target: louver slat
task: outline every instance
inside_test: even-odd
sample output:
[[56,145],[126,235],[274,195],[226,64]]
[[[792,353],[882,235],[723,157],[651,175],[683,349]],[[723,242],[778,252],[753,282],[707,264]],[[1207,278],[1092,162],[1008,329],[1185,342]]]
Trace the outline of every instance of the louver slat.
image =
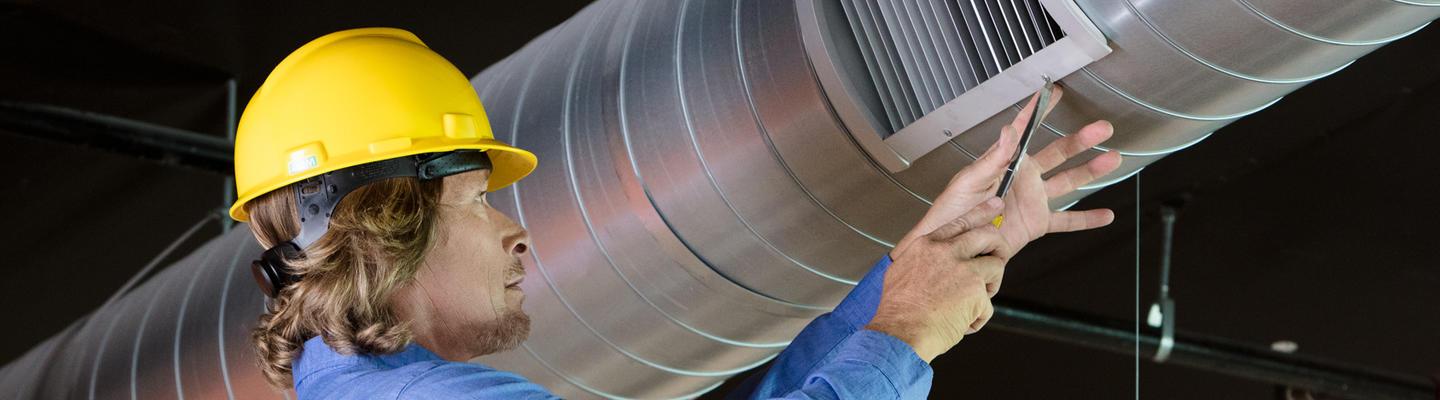
[[1061,37],[1051,17],[1037,0],[839,0],[845,13],[877,93],[891,132],[897,132],[1044,48]]
[[883,81],[876,80],[877,91],[881,97],[890,96],[887,111],[894,111],[898,118],[897,125],[891,128],[897,131],[917,119],[921,115],[918,102],[911,89],[893,42],[893,37],[886,32],[874,0],[849,0],[845,1],[856,14],[856,19],[860,21],[859,30],[868,39],[861,47],[862,52],[874,58]]
[[880,10],[888,33],[894,38],[895,46],[899,54],[903,69],[909,78],[911,91],[916,95],[920,108],[920,115],[928,114],[944,102],[937,89],[937,85],[934,81],[934,76],[923,54],[927,50],[921,48],[913,32],[911,23],[905,18],[897,0],[879,0]]
[[927,5],[922,4],[922,0],[899,0],[915,27],[914,31],[922,48],[931,50],[924,52],[926,61],[931,64],[931,71],[935,74],[941,96],[939,104],[954,98],[963,92],[963,88],[957,83],[958,75],[951,57],[949,49],[937,35],[936,31],[940,27],[935,24],[936,18]]
[[851,27],[865,27],[861,29],[853,29],[856,40],[860,48],[860,53],[866,64],[866,69],[874,84],[891,129],[897,130],[904,126],[904,120],[898,110],[899,105],[895,104],[893,99],[901,97],[896,86],[897,80],[889,74],[890,67],[888,58],[883,55],[877,55],[875,49],[880,47],[879,40],[873,33],[868,18],[864,17],[851,1],[840,1]]
[[972,57],[973,45],[968,45],[962,37],[961,31],[965,29],[952,11],[951,7],[947,2],[940,0],[922,0],[934,16],[938,25],[937,34],[944,45],[951,58],[952,65],[956,66],[959,81],[962,86],[956,95],[972,88],[985,79],[981,77],[982,72]]
[[995,0],[972,0],[972,3],[978,4],[976,11],[982,19],[982,23],[987,24],[986,34],[990,36],[996,45],[996,52],[1002,55],[1006,61],[1002,66],[1002,70],[1020,61],[1021,57],[1016,48],[1013,40],[1009,34],[1003,17]]

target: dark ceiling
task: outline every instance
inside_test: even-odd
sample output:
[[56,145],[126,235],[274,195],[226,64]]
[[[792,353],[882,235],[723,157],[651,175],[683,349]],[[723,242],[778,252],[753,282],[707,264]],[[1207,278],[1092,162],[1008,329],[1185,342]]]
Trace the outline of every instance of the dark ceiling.
[[[1160,242],[1159,206],[1185,199],[1176,229],[1172,286],[1180,329],[1264,345],[1282,339],[1297,342],[1301,353],[1412,375],[1440,373],[1440,266],[1431,255],[1440,245],[1440,213],[1433,212],[1440,168],[1427,164],[1440,144],[1434,122],[1440,107],[1440,30],[1433,27],[1379,50],[1333,76],[1307,86],[1267,110],[1227,127],[1202,143],[1148,167],[1140,176],[1140,305],[1154,299]],[[134,119],[224,137],[227,79],[237,79],[242,105],[275,63],[301,43],[330,31],[362,26],[395,26],[411,30],[468,74],[474,74],[577,11],[585,1],[348,4],[343,2],[116,2],[68,1],[0,3],[0,99],[47,103]],[[9,328],[0,333],[0,362],[7,362],[100,305],[118,287],[197,220],[222,206],[224,176],[4,132],[0,205],[6,260],[0,270],[0,303],[9,304]],[[967,339],[935,363],[935,397],[1004,398],[1123,398],[1135,396],[1135,360],[1130,357],[990,330]],[[1088,198],[1078,207],[1113,207],[1119,216],[1115,225],[1097,232],[1054,236],[1032,246],[1011,264],[1003,295],[1130,321],[1136,316],[1136,185],[1132,179]],[[1142,398],[1273,398],[1274,386],[1202,371],[1141,362],[1139,385]],[[220,229],[212,223],[175,254],[182,255]]]

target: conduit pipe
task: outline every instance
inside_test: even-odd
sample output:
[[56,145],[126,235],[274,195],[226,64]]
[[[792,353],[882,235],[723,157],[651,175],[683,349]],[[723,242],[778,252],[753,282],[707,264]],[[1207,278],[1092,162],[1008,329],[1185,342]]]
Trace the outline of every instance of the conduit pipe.
[[[806,322],[833,306],[878,258],[918,219],[949,178],[989,144],[1014,111],[999,114],[893,175],[868,157],[834,109],[849,100],[826,89],[813,64],[823,62],[807,52],[799,3],[773,0],[601,0],[472,79],[500,138],[537,153],[543,162],[529,179],[493,195],[494,205],[523,223],[535,238],[524,285],[535,334],[520,349],[475,360],[520,373],[569,398],[685,398],[705,393],[728,377],[771,359]],[[1126,154],[1122,169],[1052,206],[1067,205],[1203,138],[1228,123],[1265,107],[1299,86],[1337,70],[1375,48],[1412,32],[1440,15],[1436,1],[1328,0],[1320,3],[1291,0],[1081,0],[1077,3],[1110,40],[1113,53],[1060,81],[1068,91],[1034,145],[1036,149],[1094,119],[1113,120],[1117,134],[1106,146]],[[246,229],[236,229],[212,241],[115,302],[82,319],[0,370],[0,395],[21,398],[281,398],[261,380],[247,336],[263,303],[242,266],[261,251]]]

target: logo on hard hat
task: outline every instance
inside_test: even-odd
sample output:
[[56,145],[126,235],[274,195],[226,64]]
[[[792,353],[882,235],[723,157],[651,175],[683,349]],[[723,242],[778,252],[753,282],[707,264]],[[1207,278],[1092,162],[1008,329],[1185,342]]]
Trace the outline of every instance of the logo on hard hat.
[[315,156],[297,152],[298,153],[293,154],[288,164],[288,174],[294,174],[317,167],[318,165],[318,160]]

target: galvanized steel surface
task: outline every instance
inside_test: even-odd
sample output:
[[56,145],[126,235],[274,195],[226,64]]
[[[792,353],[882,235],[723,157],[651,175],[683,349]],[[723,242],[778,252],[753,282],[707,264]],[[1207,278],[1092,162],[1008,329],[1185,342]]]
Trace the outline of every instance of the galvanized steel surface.
[[[642,329],[645,340],[704,350],[706,364],[688,367],[665,356],[640,354],[647,346],[622,344],[624,332],[568,328],[577,321],[645,321],[660,313],[673,320],[736,321],[734,307],[712,313],[664,312],[648,299],[673,299],[685,287],[587,286],[614,277],[633,283],[633,274],[654,265],[694,265],[687,277],[723,284],[729,281],[798,314],[829,306],[874,258],[904,233],[953,174],[986,148],[1015,111],[1003,112],[897,174],[886,173],[859,150],[835,116],[808,60],[792,7],[777,1],[701,2],[693,1],[636,6],[633,19],[618,17],[602,35],[565,26],[473,80],[492,109],[495,126],[510,126],[511,140],[551,161],[499,208],[514,211],[537,236],[533,266],[552,281],[584,280],[588,285],[553,284],[545,296],[619,302],[638,297],[650,308],[609,305],[592,313],[570,300],[553,309],[535,308],[537,332],[565,331],[571,339],[608,344],[631,357],[620,365],[649,379],[668,372],[678,378],[744,367],[757,353],[750,347],[705,339],[718,334],[682,335],[654,327]],[[1067,94],[1036,141],[1036,149],[1099,118],[1116,124],[1117,137],[1104,145],[1124,153],[1125,167],[1052,204],[1059,208],[1127,177],[1168,154],[1198,142],[1230,122],[1268,106],[1305,83],[1344,66],[1379,45],[1343,46],[1297,37],[1240,2],[1191,2],[1183,7],[1155,1],[1098,0],[1079,3],[1111,39],[1117,52],[1063,80]],[[1176,13],[1218,12],[1230,18],[1224,28],[1256,35],[1289,35],[1219,53],[1228,37],[1174,40],[1212,32],[1183,32]],[[550,386],[570,395],[618,394],[606,372],[583,369],[550,370],[564,376]],[[528,350],[481,359],[499,365],[518,363],[534,368],[585,358],[548,357],[532,343]],[[684,396],[706,387],[698,381],[692,385],[625,393],[641,397]],[[748,319],[746,329],[792,335],[797,328]],[[587,10],[569,24],[590,24],[586,18],[606,18],[600,11]],[[593,217],[592,204],[614,205],[602,220]],[[636,244],[679,243],[671,252]],[[611,228],[643,235],[606,235]],[[1103,153],[1097,148],[1071,166]],[[1440,15],[1432,6],[1423,22]],[[550,80],[514,84],[546,75]],[[1377,7],[1416,7],[1399,4],[1373,4]],[[611,219],[626,214],[647,220]],[[645,263],[630,263],[642,253]],[[1153,25],[1167,20],[1175,27]]]
[[260,374],[254,351],[249,342],[249,333],[265,302],[254,286],[247,263],[261,250],[247,229],[233,229],[170,266],[112,304],[95,311],[0,370],[0,397],[23,399],[139,398],[144,399],[222,398],[260,399],[289,397],[268,387]]
[[[887,173],[861,150],[831,109],[806,53],[793,3],[773,0],[669,1],[604,0],[596,3],[473,79],[499,138],[535,152],[543,162],[529,179],[492,195],[494,205],[524,224],[535,238],[524,286],[535,332],[522,348],[475,360],[522,374],[569,398],[617,397],[650,398],[693,397],[772,357],[810,320],[834,305],[857,278],[915,222],[953,174],[986,148],[1015,111],[1006,110],[896,174]],[[1440,7],[1385,0],[1338,2],[1333,8],[1290,0],[1080,0],[1079,4],[1110,39],[1115,53],[1063,80],[1066,96],[1034,140],[1036,150],[1096,118],[1114,121],[1117,137],[1104,145],[1126,154],[1122,169],[1051,205],[1065,206],[1279,99],[1283,95],[1436,18]],[[235,228],[0,370],[0,394],[22,398],[280,398],[259,376],[247,335],[264,303],[243,266],[261,251],[247,230]]]

